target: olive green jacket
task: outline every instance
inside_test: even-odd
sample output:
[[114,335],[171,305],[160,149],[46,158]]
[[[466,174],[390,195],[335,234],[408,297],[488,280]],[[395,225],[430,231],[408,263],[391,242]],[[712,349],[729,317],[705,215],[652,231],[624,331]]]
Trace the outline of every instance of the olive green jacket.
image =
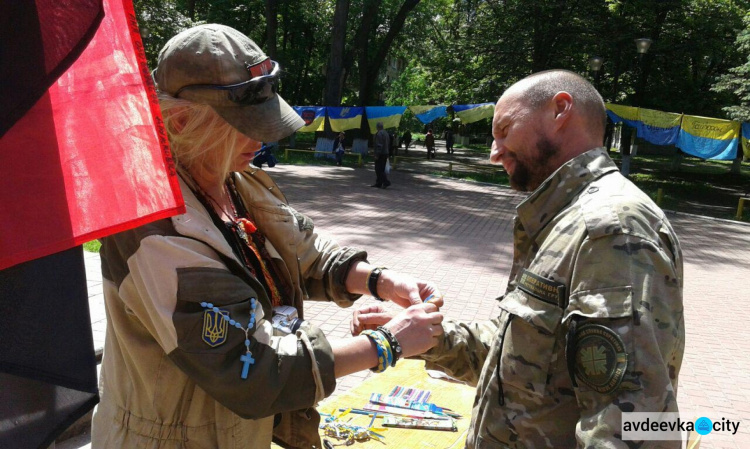
[[[271,303],[261,283],[241,264],[208,213],[183,180],[181,186],[187,209],[185,214],[158,221],[103,239],[101,254],[108,325],[101,374],[102,400],[93,421],[92,444],[93,448],[269,448],[272,438],[288,447],[321,447],[317,430],[319,417],[313,406],[335,389],[333,352],[322,331],[306,323],[293,335],[275,337],[270,323]],[[359,297],[345,291],[344,280],[352,262],[366,258],[365,252],[340,246],[316,233],[311,220],[291,208],[265,171],[254,169],[235,175],[237,189],[257,225],[267,238],[266,248],[293,291],[291,301],[302,314],[303,299],[334,301],[346,308]],[[241,378],[246,332],[230,325],[200,303],[210,303],[246,328],[250,319],[250,298],[257,298],[256,322],[249,333],[253,364],[249,366],[247,379]]]
[[[682,302],[683,268],[680,244],[666,216],[649,198],[622,175],[602,147],[586,152],[563,165],[518,207],[514,233],[514,260],[506,293],[499,303],[500,315],[482,323],[446,322],[444,339],[424,356],[428,368],[437,368],[477,386],[467,448],[535,448],[550,447],[621,448],[632,447],[621,440],[621,412],[677,412],[676,393],[685,340]],[[637,447],[680,447],[680,441],[651,441]]]

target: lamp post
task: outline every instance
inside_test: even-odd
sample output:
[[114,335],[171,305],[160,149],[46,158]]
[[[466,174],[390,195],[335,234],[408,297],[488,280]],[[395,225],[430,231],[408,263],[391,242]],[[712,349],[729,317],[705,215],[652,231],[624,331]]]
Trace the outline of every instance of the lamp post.
[[594,73],[594,87],[599,91],[599,83],[602,65],[603,65],[603,58],[598,56],[594,56],[589,59],[589,66],[590,70]]
[[[648,38],[635,39],[636,48],[638,56],[638,79],[632,104],[633,107],[640,107],[645,83],[645,74],[643,60],[649,49],[653,41]],[[622,147],[623,151],[621,173],[626,176],[629,175],[631,155],[637,154],[637,144],[636,139],[630,127],[623,127],[622,139],[623,143]],[[631,149],[631,140],[632,142],[632,152]]]

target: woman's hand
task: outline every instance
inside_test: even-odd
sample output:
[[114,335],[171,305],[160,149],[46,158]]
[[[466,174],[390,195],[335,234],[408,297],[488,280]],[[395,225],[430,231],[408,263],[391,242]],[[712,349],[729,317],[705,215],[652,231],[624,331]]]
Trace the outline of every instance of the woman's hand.
[[414,305],[420,304],[426,299],[432,295],[434,299],[442,296],[435,285],[424,281],[418,280],[406,275],[400,274],[392,270],[383,270],[378,281],[377,292],[381,298],[391,301],[405,308]]

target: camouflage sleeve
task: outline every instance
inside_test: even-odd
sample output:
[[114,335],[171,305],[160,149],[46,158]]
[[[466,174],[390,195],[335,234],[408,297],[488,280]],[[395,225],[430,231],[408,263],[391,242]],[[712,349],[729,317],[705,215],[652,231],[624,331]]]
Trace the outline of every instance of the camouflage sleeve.
[[426,361],[425,368],[439,370],[459,380],[466,382],[471,385],[477,384],[492,341],[498,331],[498,323],[497,319],[483,322],[463,322],[448,320],[443,322],[444,334],[437,346],[419,357]]
[[315,231],[313,222],[310,218],[289,207],[295,219],[299,232],[296,238],[296,243],[301,272],[304,278],[305,287],[311,300],[335,301],[340,307],[349,307],[362,295],[349,293],[346,289],[345,282],[349,269],[355,262],[367,259],[367,253],[362,249],[341,246],[334,240]]
[[[569,304],[564,317],[569,326],[566,356],[581,414],[576,430],[576,437],[580,447],[600,447],[605,440],[612,443],[606,447],[628,447],[621,439],[622,412],[677,412],[676,393],[677,381],[684,348],[684,329],[682,295],[682,265],[679,249],[670,246],[666,240],[655,241],[627,234],[618,234],[584,241],[577,258],[571,280]],[[659,441],[659,447],[681,447],[679,442]]]

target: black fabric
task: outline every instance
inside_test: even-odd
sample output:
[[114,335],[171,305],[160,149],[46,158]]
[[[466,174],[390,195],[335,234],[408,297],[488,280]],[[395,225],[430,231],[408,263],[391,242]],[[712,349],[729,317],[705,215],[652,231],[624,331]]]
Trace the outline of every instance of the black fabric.
[[87,284],[81,246],[14,266],[0,272],[0,381],[0,447],[24,449],[49,446],[69,425],[92,409],[99,400],[96,373],[96,365],[88,304]]
[[104,15],[102,0],[38,0],[34,1],[0,0],[0,85],[0,138],[43,96],[47,90],[73,63],[80,55],[93,37]]
[[377,155],[375,160],[375,164],[376,180],[375,185],[378,187],[386,187],[390,185],[390,183],[387,178],[385,171],[386,162],[388,161],[388,155]]

